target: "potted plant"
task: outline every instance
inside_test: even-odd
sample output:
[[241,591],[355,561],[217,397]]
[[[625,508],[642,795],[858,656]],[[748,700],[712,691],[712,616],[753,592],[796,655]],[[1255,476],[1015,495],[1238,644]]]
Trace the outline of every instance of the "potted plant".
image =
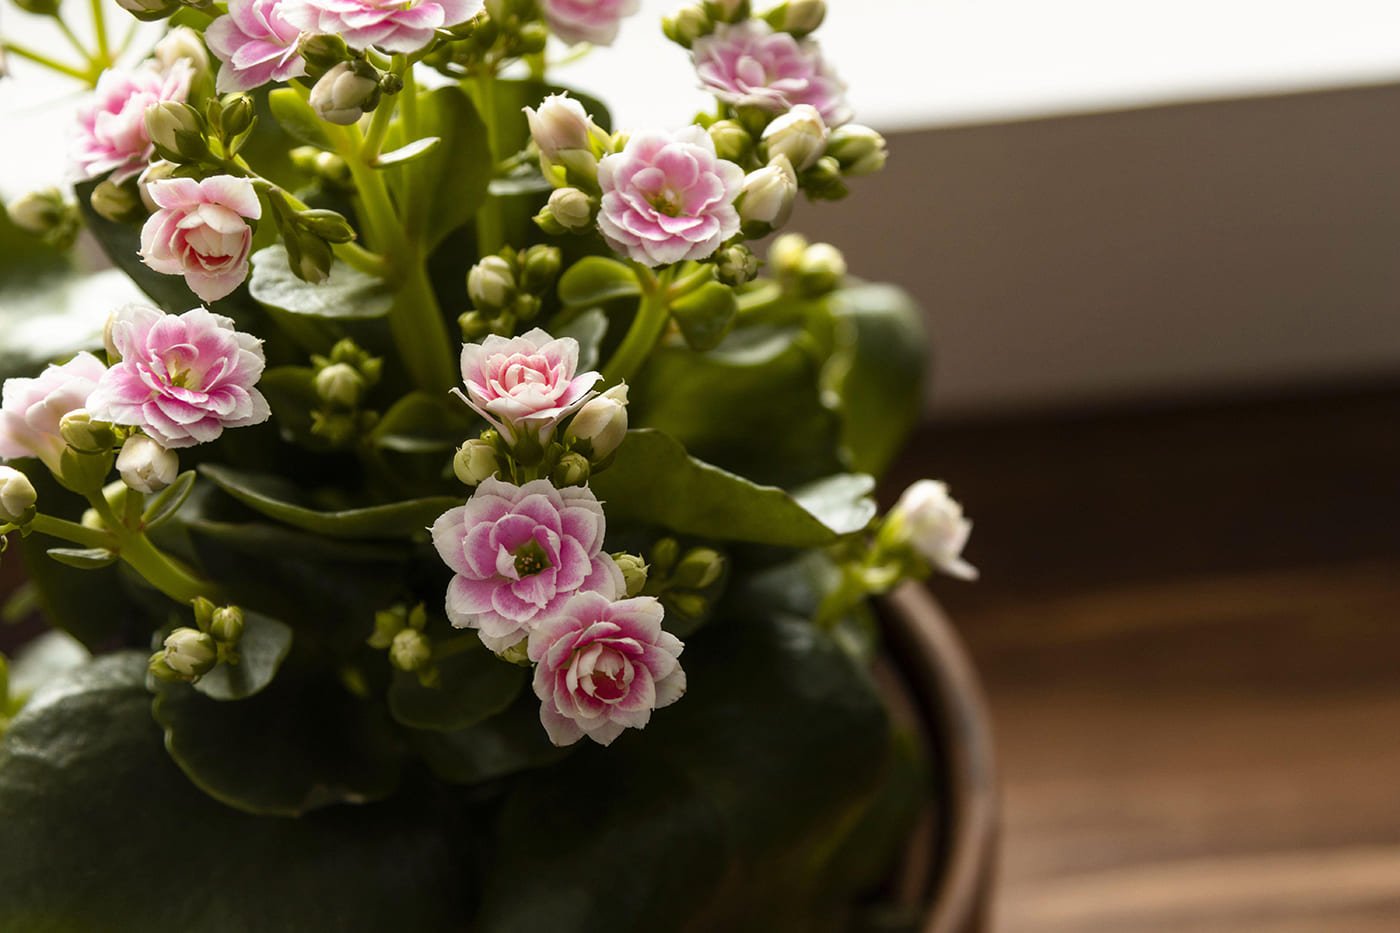
[[[548,82],[547,55],[610,42],[635,3],[622,0],[232,0],[227,4],[121,0],[137,19],[171,21],[150,59],[122,66],[95,5],[96,46],[70,65],[10,41],[8,49],[91,85],[79,118],[76,192],[34,194],[9,207],[6,328],[70,321],[71,244],[82,227],[125,279],[99,272],[114,306],[127,278],[144,294],[102,311],[106,328],[49,327],[44,341],[7,338],[0,436],[0,541],[19,543],[31,581],[17,613],[35,604],[56,633],[32,642],[0,683],[0,928],[20,930],[847,930],[873,920],[948,750],[934,758],[871,675],[882,645],[871,598],[937,570],[973,577],[960,553],[970,527],[941,483],[918,482],[882,517],[870,495],[919,413],[926,349],[917,311],[899,290],[850,281],[839,251],[786,234],[768,246],[766,275],[750,244],[784,227],[798,194],[831,200],[885,161],[885,141],[851,121],[840,83],[810,36],[824,16],[821,0],[701,3],[664,22],[717,105],[679,130],[616,130],[599,100]],[[940,682],[939,647],[925,638],[919,649],[934,660],[912,679]],[[65,22],[56,1],[24,0],[23,10]],[[935,690],[923,707],[957,708]]]

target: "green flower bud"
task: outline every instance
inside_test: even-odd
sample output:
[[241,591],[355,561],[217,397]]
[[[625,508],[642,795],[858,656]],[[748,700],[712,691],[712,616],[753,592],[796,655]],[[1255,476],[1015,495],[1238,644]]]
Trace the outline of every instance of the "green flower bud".
[[667,576],[679,558],[679,543],[673,538],[668,538],[659,539],[653,546],[651,554],[651,572],[662,577]]
[[634,597],[640,595],[645,587],[648,579],[649,568],[641,556],[623,552],[612,555],[624,578],[627,597]]
[[430,639],[421,632],[411,628],[404,628],[394,636],[389,649],[390,660],[394,667],[406,672],[417,672],[428,668],[432,662],[432,647]]
[[251,128],[256,116],[253,100],[246,94],[231,94],[223,99],[220,121],[221,137],[230,141]]
[[425,606],[420,602],[407,612],[407,623],[409,627],[420,632],[425,630],[427,622],[427,614]]
[[164,664],[180,678],[192,681],[211,671],[217,662],[217,646],[212,636],[193,628],[181,627],[171,632],[164,641]]
[[840,164],[834,157],[824,156],[802,175],[802,184],[809,197],[818,200],[839,200],[847,195],[848,189],[843,179]]
[[164,101],[152,105],[146,110],[144,119],[148,134],[157,152],[166,160],[177,163],[189,163],[198,162],[210,155],[204,122],[196,110],[187,104],[174,101]]
[[826,154],[836,159],[845,175],[851,177],[868,175],[880,171],[886,163],[888,154],[886,141],[880,133],[868,127],[853,124],[849,124],[832,131]]
[[340,36],[332,34],[317,34],[308,36],[301,42],[299,52],[308,65],[309,72],[313,78],[318,78],[337,65],[348,61],[353,57],[345,42]]
[[751,16],[751,6],[749,0],[704,0],[703,5],[704,11],[717,22],[735,23],[747,19]]
[[289,267],[298,278],[311,284],[320,284],[328,278],[333,261],[333,254],[330,244],[315,234],[294,227],[290,229],[284,228],[284,245],[288,253]]
[[113,424],[93,420],[87,409],[76,409],[63,416],[60,422],[60,434],[67,445],[83,453],[102,453],[110,450],[116,444],[116,432]]
[[796,282],[799,292],[808,297],[819,297],[833,291],[841,285],[847,273],[847,265],[841,252],[831,244],[819,243],[807,247],[797,273]]
[[581,445],[584,451],[596,462],[607,458],[620,446],[628,430],[628,392],[626,384],[621,384],[594,398],[585,404],[574,417],[565,433],[566,440]]
[[76,207],[65,200],[61,192],[52,188],[24,195],[9,204],[6,210],[10,219],[16,226],[49,244],[66,249],[76,236],[80,223]]
[[468,311],[459,316],[458,323],[464,342],[476,342],[491,332],[491,321],[478,311]]
[[355,231],[344,216],[332,210],[318,209],[309,209],[296,213],[296,224],[313,235],[330,243],[343,243],[353,241],[356,237]]
[[228,646],[236,645],[241,638],[245,625],[245,618],[242,609],[236,606],[226,606],[218,609],[213,613],[209,628],[209,634],[218,642]]
[[562,264],[562,253],[556,246],[538,245],[529,248],[521,256],[521,286],[525,291],[535,295],[543,294],[551,289],[559,275]]
[[89,202],[94,211],[103,218],[116,223],[128,223],[143,218],[147,212],[134,185],[127,184],[117,185],[109,179],[104,179],[95,186],[89,198]]
[[700,590],[708,588],[718,581],[723,572],[725,561],[724,557],[711,548],[695,548],[688,552],[675,569],[669,581],[674,586],[689,590]]
[[401,609],[390,609],[376,612],[374,619],[374,630],[367,642],[371,647],[381,650],[389,649],[396,635],[406,627],[405,615]]
[[136,18],[143,21],[152,21],[164,18],[170,15],[180,8],[180,4],[171,0],[116,0],[117,4]]
[[476,308],[489,316],[494,311],[499,311],[513,302],[516,294],[515,272],[511,262],[500,256],[486,256],[469,271],[467,282],[468,295]]
[[796,171],[801,172],[813,166],[826,152],[829,132],[819,111],[811,105],[800,104],[770,123],[762,137],[763,156],[770,161],[777,156],[785,156]]
[[493,444],[479,439],[471,439],[461,446],[454,457],[453,464],[454,473],[460,481],[466,485],[475,487],[486,479],[496,475],[500,466],[496,450]]
[[555,189],[551,195],[545,208],[535,220],[542,228],[557,235],[564,233],[578,233],[586,231],[592,226],[594,205],[593,200],[581,189],[570,187]]
[[115,457],[110,451],[103,453],[83,453],[66,446],[60,454],[57,478],[66,488],[83,495],[97,492],[103,487],[112,469]]
[[551,474],[551,478],[555,486],[561,488],[585,485],[589,478],[591,473],[591,466],[588,459],[579,453],[571,452],[563,456]]
[[762,16],[775,30],[789,33],[797,37],[805,36],[820,27],[826,15],[826,0],[785,0]]
[[116,459],[116,467],[123,481],[130,489],[147,494],[158,493],[171,485],[178,476],[179,468],[178,458],[174,451],[163,448],[154,440],[144,435],[136,435],[126,440]]
[[703,617],[709,608],[709,601],[703,594],[691,592],[669,592],[663,598],[667,608],[686,618],[697,619]]
[[702,6],[689,6],[679,10],[674,14],[662,19],[662,31],[667,38],[689,50],[697,39],[714,31],[714,24]]
[[380,74],[373,66],[362,60],[337,63],[323,74],[312,88],[309,101],[312,107],[323,120],[338,125],[353,125],[366,113],[375,109],[381,97]]
[[40,16],[52,16],[59,10],[60,0],[15,0],[17,6],[25,12]]
[[522,640],[496,653],[501,660],[523,667],[531,667],[532,663],[528,656],[528,643],[527,639]]
[[795,276],[800,268],[808,246],[808,241],[802,235],[793,233],[779,236],[770,245],[768,253],[768,264],[780,278],[789,278]]
[[711,125],[707,131],[714,145],[719,158],[742,164],[750,159],[754,151],[754,139],[742,123],[734,120],[720,120]]
[[348,363],[335,363],[321,369],[314,378],[314,383],[317,394],[321,401],[332,407],[348,410],[352,410],[358,407],[366,391],[365,379]]
[[720,251],[715,258],[716,271],[719,279],[723,284],[734,287],[743,285],[751,281],[757,276],[759,268],[759,260],[752,250],[742,244],[736,244]]
[[157,679],[164,682],[186,682],[186,678],[179,674],[167,663],[165,650],[161,650],[152,654],[148,661],[148,672]]
[[194,598],[191,602],[196,625],[201,631],[209,631],[215,613],[219,607],[207,598],[200,596]]
[[21,526],[27,525],[34,517],[36,513],[37,493],[27,475],[12,467],[0,465],[0,522]]

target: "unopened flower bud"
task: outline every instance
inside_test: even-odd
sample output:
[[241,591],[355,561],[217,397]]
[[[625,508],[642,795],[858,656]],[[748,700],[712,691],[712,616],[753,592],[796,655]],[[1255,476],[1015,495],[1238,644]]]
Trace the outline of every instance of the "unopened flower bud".
[[750,0],[704,0],[703,7],[706,13],[716,21],[731,23],[737,22],[749,18],[751,14]]
[[525,638],[513,645],[496,652],[497,657],[506,662],[527,668],[532,666],[528,653],[528,642]]
[[284,245],[287,250],[289,267],[298,278],[311,284],[320,284],[328,278],[334,259],[330,244],[324,239],[298,227],[292,234],[285,237]]
[[166,160],[178,163],[197,162],[210,154],[205,135],[204,122],[192,106],[176,101],[163,101],[152,105],[145,111],[145,124],[149,136],[157,152]]
[[182,679],[193,681],[213,669],[217,661],[217,646],[212,636],[193,628],[181,627],[171,632],[164,641],[164,664]]
[[794,233],[782,235],[774,239],[768,250],[768,265],[779,278],[790,278],[795,277],[800,268],[809,244],[805,237],[799,234]]
[[178,26],[171,29],[154,47],[153,56],[162,72],[167,72],[180,61],[186,61],[191,65],[197,74],[207,74],[210,70],[210,62],[207,50],[198,33],[188,26]]
[[404,614],[401,609],[395,609],[381,610],[375,613],[374,622],[374,630],[367,642],[371,647],[381,650],[389,649],[395,636],[407,626]]
[[796,281],[800,292],[808,297],[818,297],[832,291],[841,285],[847,273],[847,265],[843,255],[836,247],[826,243],[818,243],[807,247],[797,272]]
[[170,15],[180,7],[180,3],[170,0],[116,0],[117,4],[136,18],[143,21],[153,21]]
[[882,135],[869,127],[853,124],[848,124],[832,131],[826,153],[836,159],[845,175],[852,177],[872,174],[882,170],[887,160],[887,143]]
[[790,162],[785,156],[779,155],[765,167],[749,174],[745,179],[738,202],[740,216],[746,235],[760,236],[786,223],[791,214],[798,189],[796,175]]
[[744,244],[736,244],[720,251],[715,258],[716,271],[720,281],[729,286],[736,287],[752,281],[757,275],[759,267],[758,257]]
[[480,312],[474,310],[465,312],[458,317],[458,324],[464,342],[476,342],[492,332],[492,322]]
[[620,384],[586,403],[574,417],[565,434],[566,440],[586,445],[586,449],[594,461],[600,461],[611,455],[622,444],[628,429],[628,390],[626,384]]
[[141,493],[150,494],[159,492],[170,486],[175,480],[179,471],[178,457],[173,451],[163,448],[152,439],[144,435],[136,435],[126,440],[116,460],[116,467],[123,481],[129,488]]
[[326,33],[306,36],[300,43],[298,51],[311,70],[313,77],[318,77],[339,64],[349,60],[353,56],[344,40],[338,35]]
[[667,38],[689,50],[696,40],[714,31],[714,24],[702,6],[688,6],[677,11],[672,15],[662,18],[662,31]]
[[330,68],[314,85],[310,94],[310,104],[319,116],[328,122],[339,125],[353,125],[368,111],[375,109],[381,97],[379,74],[375,68],[362,60],[351,62],[342,61]]
[[453,460],[454,473],[461,482],[469,486],[475,486],[487,479],[496,475],[499,469],[499,461],[494,445],[484,440],[473,439],[468,441],[459,448]]
[[487,313],[502,309],[512,302],[516,293],[515,273],[511,263],[504,257],[494,255],[485,257],[469,271],[467,282],[468,295],[477,309]]
[[418,672],[428,667],[432,660],[432,645],[428,637],[421,632],[412,628],[404,628],[395,635],[389,649],[390,660],[394,667],[406,672]]
[[22,526],[30,522],[36,513],[37,493],[27,475],[12,467],[0,465],[0,522]]
[[94,212],[105,219],[117,223],[128,223],[146,217],[147,210],[139,195],[139,188],[129,182],[119,185],[105,178],[95,186],[89,198],[89,202]]
[[65,414],[60,421],[60,435],[69,446],[84,453],[100,453],[111,449],[116,443],[116,433],[113,424],[93,420],[88,410],[79,408]]
[[593,222],[593,202],[587,194],[578,188],[564,187],[555,190],[551,195],[545,208],[536,218],[536,222],[547,232],[554,234],[583,232],[591,227]]
[[564,94],[548,95],[537,108],[524,108],[531,135],[545,163],[558,163],[563,153],[571,151],[582,151],[591,152],[595,134],[601,134],[579,101]]
[[707,131],[716,149],[718,158],[742,164],[751,156],[754,150],[754,142],[753,137],[743,124],[735,120],[720,120],[711,125]]
[[556,246],[537,245],[529,248],[520,257],[521,275],[521,286],[525,291],[534,295],[543,294],[552,287],[559,274],[562,264],[562,253]]
[[803,187],[810,198],[821,200],[839,200],[847,195],[848,189],[843,178],[840,163],[833,157],[828,155],[821,158],[803,174]]
[[[25,12],[39,16],[53,16],[59,9],[60,0],[16,0],[16,5]],[[4,709],[0,709],[1,714]]]
[[571,452],[563,456],[552,472],[551,478],[555,486],[561,488],[586,485],[591,473],[591,466],[589,460],[581,454],[576,452]]
[[355,232],[345,217],[336,211],[324,209],[309,209],[296,213],[296,225],[317,237],[330,243],[346,243],[355,239]]
[[805,36],[820,27],[826,15],[826,0],[785,0],[762,16],[775,30],[786,32],[798,37]]
[[689,590],[704,590],[718,581],[723,572],[725,562],[723,556],[710,548],[695,548],[688,552],[676,567],[669,580],[672,585]]
[[641,556],[623,552],[613,555],[614,560],[624,578],[626,596],[630,598],[640,595],[647,583],[649,568]]
[[242,609],[236,606],[225,606],[217,609],[213,612],[209,627],[209,633],[217,642],[227,645],[236,645],[241,638],[245,627],[245,617]]
[[651,564],[652,572],[663,577],[669,573],[679,558],[679,543],[673,538],[668,537],[660,539],[654,544],[651,554]]
[[231,140],[250,129],[256,116],[255,106],[251,97],[246,94],[239,93],[229,95],[223,99],[220,117],[220,135],[226,140]]
[[215,611],[219,608],[215,603],[206,597],[198,596],[192,600],[191,604],[197,627],[202,631],[208,631],[212,623]]
[[56,188],[27,193],[13,201],[6,208],[7,214],[15,226],[52,244],[66,246],[76,233],[79,222],[74,208]]
[[801,172],[811,167],[826,153],[829,133],[819,111],[811,105],[799,104],[769,124],[762,137],[765,157],[770,160],[779,155],[786,156],[796,171]]
[[950,497],[945,483],[929,480],[920,480],[906,489],[889,515],[880,533],[881,543],[887,546],[910,546],[936,568],[959,579],[972,580],[977,578],[977,570],[960,556],[973,526],[964,516],[962,506]]
[[347,363],[336,363],[323,368],[316,374],[314,382],[317,395],[324,403],[333,407],[349,410],[357,408],[364,396],[367,387],[363,378],[359,372]]
[[171,178],[179,166],[173,162],[162,160],[157,160],[148,165],[137,178],[137,188],[141,201],[147,212],[154,213],[159,207],[150,196],[149,187],[152,182]]

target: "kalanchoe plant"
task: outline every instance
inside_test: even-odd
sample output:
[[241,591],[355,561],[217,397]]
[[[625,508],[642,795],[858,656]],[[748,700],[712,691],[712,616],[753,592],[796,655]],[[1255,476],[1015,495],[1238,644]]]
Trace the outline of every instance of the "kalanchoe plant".
[[[799,193],[822,201],[885,163],[884,139],[858,124],[813,34],[825,14],[820,0],[701,2],[668,17],[664,33],[687,50],[716,108],[683,126],[615,130],[601,102],[548,81],[555,46],[608,45],[638,4],[621,0],[233,0],[225,5],[123,0],[137,19],[175,22],[147,60],[118,66],[100,2],[93,6],[97,44],[72,66],[7,41],[6,48],[89,86],[75,131],[77,190],[21,198],[0,227],[5,278],[54,285],[47,304],[23,304],[27,334],[64,320],[52,341],[6,341],[0,426],[0,542],[20,541],[30,579],[13,612],[37,606],[54,629],[26,651],[69,660],[34,692],[15,693],[0,663],[0,929],[833,930],[848,928],[890,870],[920,802],[918,745],[890,718],[867,670],[878,647],[870,597],[935,571],[972,578],[961,551],[971,528],[942,483],[919,482],[882,518],[870,495],[918,415],[926,352],[917,312],[900,291],[850,280],[839,250],[786,233],[763,252],[753,242],[785,227]],[[60,287],[78,221],[146,298],[110,308],[103,332],[69,327]],[[64,23],[63,4],[21,7]]]

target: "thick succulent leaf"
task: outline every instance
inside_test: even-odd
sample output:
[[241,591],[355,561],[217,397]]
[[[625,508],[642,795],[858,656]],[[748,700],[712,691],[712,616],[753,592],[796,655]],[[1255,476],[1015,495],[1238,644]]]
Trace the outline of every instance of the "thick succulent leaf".
[[371,433],[372,440],[378,447],[407,453],[450,451],[464,441],[473,419],[467,408],[455,399],[414,391],[398,399],[384,414]]
[[194,684],[195,689],[211,699],[225,701],[245,699],[265,689],[273,680],[291,648],[293,637],[291,628],[282,622],[256,612],[245,612],[245,628],[238,645],[239,660],[237,664],[221,663]]
[[432,687],[422,686],[416,675],[398,671],[389,691],[388,700],[391,713],[399,723],[413,728],[449,732],[464,730],[504,711],[520,693],[527,679],[525,669],[501,660],[485,648],[472,633],[462,636],[471,639],[467,648],[438,662],[441,683]]
[[197,472],[190,470],[180,474],[172,484],[154,497],[146,507],[142,517],[143,524],[149,530],[157,528],[173,517],[188,498],[193,490]]
[[445,511],[460,504],[459,500],[449,497],[434,497],[372,506],[324,511],[306,505],[299,490],[277,477],[248,472],[221,465],[203,464],[200,472],[235,499],[259,513],[305,531],[336,538],[399,538],[421,532]]
[[100,244],[107,258],[127,280],[123,291],[98,302],[104,316],[130,300],[145,303],[142,293],[157,306],[170,313],[181,313],[204,304],[186,285],[182,276],[158,273],[143,263],[139,255],[141,224],[115,222],[98,215],[90,206],[90,195],[97,182],[91,181],[79,184],[76,189],[77,200],[87,229]]
[[160,729],[150,720],[143,654],[105,656],[41,690],[0,743],[0,929],[39,933],[184,931],[206,933],[253,929],[274,933],[319,929],[363,933],[395,929],[435,933],[467,927],[472,886],[461,881],[469,872],[463,862],[478,846],[473,831],[430,795],[417,795],[392,804],[337,808],[294,820],[249,816],[210,800],[181,774],[162,749]]
[[456,731],[419,730],[409,733],[409,742],[439,779],[452,784],[473,785],[553,764],[569,755],[573,749],[553,747],[540,723],[539,703],[532,690],[523,690],[508,709],[475,725]]
[[218,702],[183,684],[166,685],[153,701],[153,715],[165,730],[169,755],[198,787],[225,804],[255,815],[295,816],[336,803],[361,803],[385,798],[397,787],[399,764],[387,722],[376,708],[348,693],[334,677],[286,676],[277,678],[268,688],[241,702]]
[[280,127],[299,142],[325,150],[334,149],[328,133],[328,125],[318,117],[313,108],[293,88],[277,88],[268,93],[268,104],[272,115]]
[[691,457],[677,440],[655,430],[630,431],[611,466],[594,477],[591,486],[606,506],[610,520],[662,526],[674,532],[708,538],[789,547],[817,547],[863,528],[875,513],[868,497],[874,483],[868,476],[832,476],[794,495],[773,486],[763,486]]
[[[424,247],[429,252],[452,231],[469,221],[485,199],[495,164],[489,149],[487,130],[470,96],[458,85],[449,85],[420,96],[418,102],[419,138],[436,137],[441,141],[409,161],[388,166],[383,170],[401,201],[406,196],[410,174],[428,196]],[[398,126],[390,136],[389,145],[398,149],[403,138]]]
[[558,292],[561,302],[567,307],[588,307],[616,299],[640,295],[641,290],[636,274],[631,267],[615,259],[599,256],[589,256],[581,259],[566,270],[561,277],[558,286]]
[[550,332],[557,337],[571,337],[577,340],[580,346],[578,365],[578,371],[585,371],[597,369],[601,362],[601,349],[603,341],[608,332],[609,324],[607,316],[601,309],[593,308],[573,317],[567,323],[553,327]]
[[342,262],[333,263],[328,279],[318,284],[312,284],[297,277],[290,269],[286,247],[274,244],[259,251],[251,257],[252,273],[249,282],[249,292],[253,298],[267,307],[299,315],[331,319],[359,319],[383,317],[388,314],[393,302],[393,293],[383,280],[359,271]]

